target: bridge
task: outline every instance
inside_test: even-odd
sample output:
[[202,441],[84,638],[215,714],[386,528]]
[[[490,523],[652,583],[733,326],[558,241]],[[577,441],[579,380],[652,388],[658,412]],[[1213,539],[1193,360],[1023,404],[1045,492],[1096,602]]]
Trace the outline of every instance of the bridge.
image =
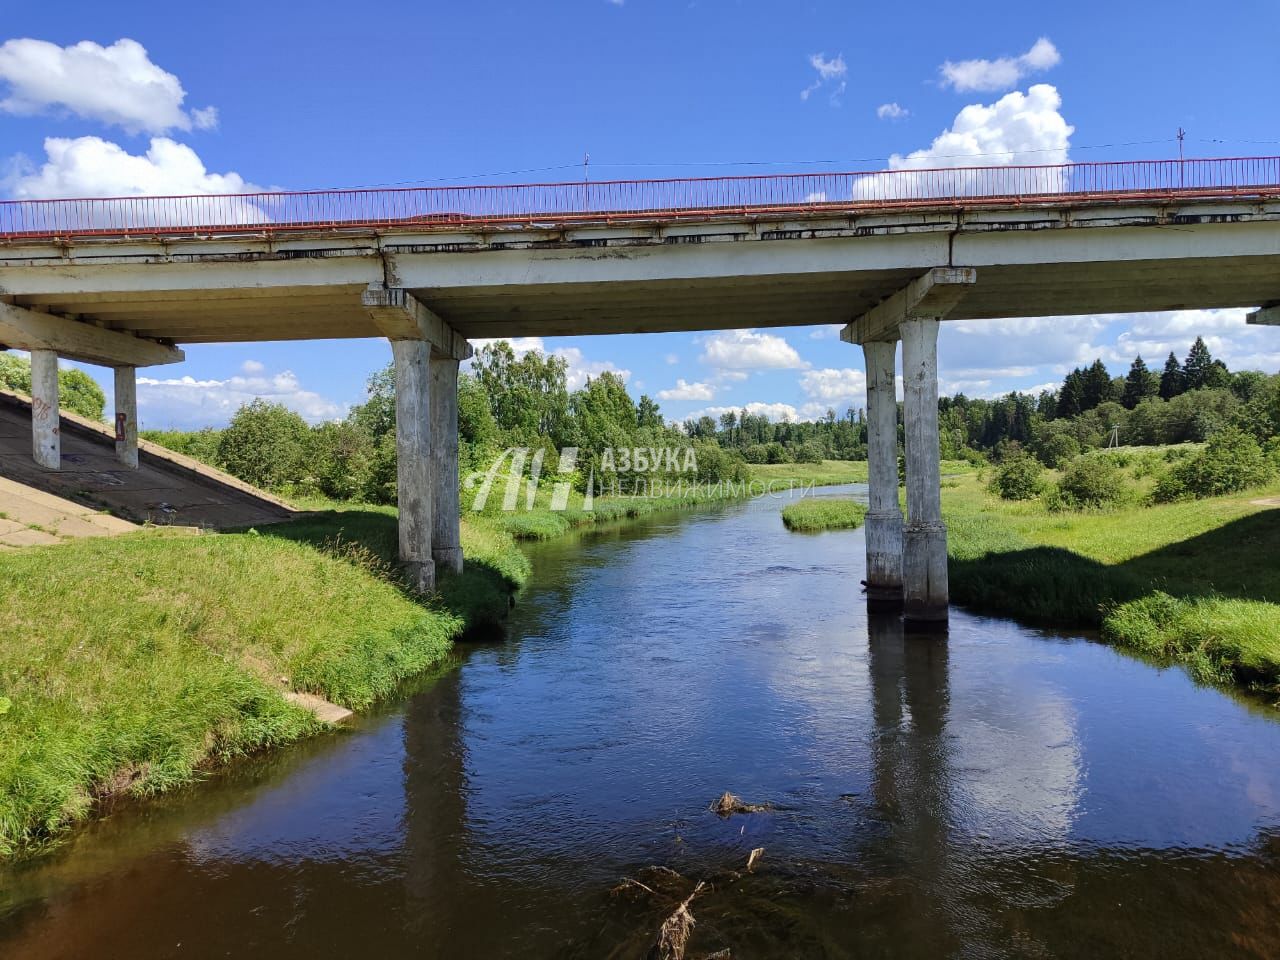
[[[456,389],[459,363],[470,355],[467,338],[574,335],[840,324],[844,341],[862,346],[867,366],[871,510],[867,519],[868,603],[901,608],[914,625],[945,626],[948,605],[946,531],[941,518],[937,402],[937,335],[942,320],[1259,306],[1249,322],[1280,324],[1280,157],[885,171],[664,180],[264,193],[233,196],[139,197],[0,202],[0,344],[31,351],[33,369],[33,455],[46,470],[60,468],[56,364],[59,356],[115,367],[117,455],[127,467],[137,465],[135,368],[183,360],[183,343],[373,337],[392,341],[396,373],[401,557],[422,590],[434,587],[436,567],[460,569]],[[898,501],[895,377],[901,341],[908,507],[905,522]]]

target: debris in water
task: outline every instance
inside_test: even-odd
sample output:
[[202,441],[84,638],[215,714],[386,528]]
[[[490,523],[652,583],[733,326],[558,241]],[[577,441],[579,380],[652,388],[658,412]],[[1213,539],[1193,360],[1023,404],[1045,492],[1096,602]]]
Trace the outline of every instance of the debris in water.
[[695,923],[694,918],[688,906],[704,887],[704,883],[700,881],[692,892],[662,924],[655,942],[649,953],[649,960],[684,960],[687,944]]
[[753,872],[754,866],[764,854],[765,849],[762,847],[752,849],[749,855],[746,866],[747,873]]
[[771,809],[770,804],[748,804],[727,790],[718,800],[713,803],[710,809],[722,817],[727,817],[739,813],[750,813],[767,811]]

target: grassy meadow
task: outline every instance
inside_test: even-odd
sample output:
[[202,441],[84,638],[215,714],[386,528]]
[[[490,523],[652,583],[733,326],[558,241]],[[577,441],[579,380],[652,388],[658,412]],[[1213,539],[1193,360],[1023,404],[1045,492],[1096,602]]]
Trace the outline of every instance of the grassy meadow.
[[944,514],[948,524],[952,600],[972,608],[1053,626],[1099,629],[1106,640],[1170,661],[1184,663],[1199,679],[1248,685],[1273,697],[1280,696],[1280,566],[1275,563],[1276,546],[1280,543],[1280,510],[1265,501],[1280,495],[1280,484],[1219,497],[1150,506],[1145,496],[1154,483],[1142,461],[1127,467],[1128,501],[1103,510],[1050,510],[1045,498],[1006,502],[988,491],[984,476],[961,477],[943,491]]

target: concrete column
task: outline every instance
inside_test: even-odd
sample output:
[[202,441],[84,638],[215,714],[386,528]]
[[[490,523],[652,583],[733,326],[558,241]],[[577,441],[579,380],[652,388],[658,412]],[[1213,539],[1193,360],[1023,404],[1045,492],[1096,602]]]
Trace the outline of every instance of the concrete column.
[[946,629],[949,600],[945,526],[941,518],[939,429],[938,422],[937,345],[938,319],[907,319],[900,326],[903,345],[904,393],[908,519],[905,527],[903,569],[904,593],[904,615],[908,624],[920,628]]
[[33,456],[37,464],[47,469],[60,470],[60,429],[58,363],[57,352],[49,350],[32,350],[30,355],[32,379],[32,401]]
[[137,469],[139,461],[138,456],[138,436],[136,382],[136,368],[128,365],[114,368],[115,440],[116,457],[125,466],[132,469]]
[[460,574],[463,567],[463,554],[460,542],[460,527],[457,390],[459,361],[449,357],[431,357],[430,413],[431,417],[433,502],[432,555],[437,568]]
[[423,593],[435,590],[435,570],[432,555],[432,522],[430,388],[430,345],[422,340],[392,340],[396,381],[397,488],[399,517],[399,553],[413,587]]
[[897,341],[874,341],[863,344],[867,375],[868,423],[869,510],[865,521],[866,561],[866,591],[868,608],[874,611],[900,610],[903,602],[902,566],[903,536],[903,519],[898,497],[897,410],[895,383]]

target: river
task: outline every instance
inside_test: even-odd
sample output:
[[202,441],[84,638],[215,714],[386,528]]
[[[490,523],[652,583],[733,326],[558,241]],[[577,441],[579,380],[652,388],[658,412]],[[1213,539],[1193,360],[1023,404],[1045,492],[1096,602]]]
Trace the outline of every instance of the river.
[[[954,610],[949,639],[905,635],[897,619],[867,619],[858,584],[864,563],[861,531],[798,536],[784,531],[772,497],[535,546],[533,579],[515,607],[505,643],[460,648],[454,662],[348,729],[226,770],[199,785],[150,802],[123,801],[50,854],[0,869],[0,955],[6,958],[297,957],[644,957],[663,921],[699,882],[689,958],[729,948],[733,957],[1264,957],[1280,955],[1280,725],[1277,713],[1097,643]],[[767,809],[721,817],[708,808],[724,790]],[[752,849],[765,849],[751,873],[745,868]]]

